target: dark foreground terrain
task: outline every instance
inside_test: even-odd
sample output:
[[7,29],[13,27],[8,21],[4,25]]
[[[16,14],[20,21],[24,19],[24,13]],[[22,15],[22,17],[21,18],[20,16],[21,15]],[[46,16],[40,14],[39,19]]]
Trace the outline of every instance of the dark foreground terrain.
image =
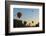
[[14,28],[19,27],[39,27],[39,23],[35,26],[26,26],[27,22],[25,20],[23,24],[22,21],[22,20],[13,19],[15,20],[13,20],[14,22],[14,26],[13,24]]

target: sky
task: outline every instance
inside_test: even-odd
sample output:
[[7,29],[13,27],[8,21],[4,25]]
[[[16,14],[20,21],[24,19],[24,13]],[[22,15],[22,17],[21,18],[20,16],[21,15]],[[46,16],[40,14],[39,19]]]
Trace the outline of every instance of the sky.
[[36,25],[36,22],[40,21],[39,20],[39,9],[27,8],[14,8],[13,11],[13,15],[14,19],[15,19],[19,18],[16,16],[19,11],[20,13],[21,11],[22,15],[20,18],[21,20],[29,22],[34,21]]

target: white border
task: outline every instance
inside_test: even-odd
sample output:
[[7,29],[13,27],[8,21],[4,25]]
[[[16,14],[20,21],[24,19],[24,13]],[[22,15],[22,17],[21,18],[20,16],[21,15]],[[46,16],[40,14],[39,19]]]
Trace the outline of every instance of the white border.
[[[42,30],[42,26],[43,28],[42,23],[42,6],[33,6],[21,5],[10,5],[10,33],[13,32],[19,32],[30,31],[37,31]],[[33,27],[21,28],[13,28],[13,8],[32,8],[37,9],[38,7],[39,11],[39,23],[40,21],[39,25],[40,23],[39,27]]]

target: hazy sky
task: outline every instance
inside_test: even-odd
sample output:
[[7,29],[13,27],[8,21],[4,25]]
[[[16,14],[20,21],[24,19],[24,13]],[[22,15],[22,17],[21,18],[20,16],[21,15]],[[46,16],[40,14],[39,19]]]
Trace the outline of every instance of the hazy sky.
[[39,9],[27,8],[14,8],[13,11],[13,18],[14,16],[16,20],[18,17],[15,15],[19,12],[23,13],[22,14],[22,16],[20,18],[22,20],[26,20],[27,21],[28,19],[28,23],[30,21],[38,21],[39,19]]

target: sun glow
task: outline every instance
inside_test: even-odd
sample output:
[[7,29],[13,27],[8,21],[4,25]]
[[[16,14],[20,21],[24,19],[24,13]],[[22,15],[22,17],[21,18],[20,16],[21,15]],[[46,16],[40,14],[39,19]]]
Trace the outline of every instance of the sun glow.
[[[26,26],[30,25],[28,26],[34,26],[38,23],[40,22],[38,22],[39,20],[28,20]],[[31,22],[33,21],[34,23]]]

